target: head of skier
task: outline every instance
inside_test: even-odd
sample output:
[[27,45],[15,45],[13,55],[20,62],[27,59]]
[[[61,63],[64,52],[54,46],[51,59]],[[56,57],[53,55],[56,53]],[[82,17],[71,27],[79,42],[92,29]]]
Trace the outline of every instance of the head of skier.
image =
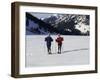
[[60,37],[60,34],[58,34],[58,37]]
[[51,36],[49,32],[48,37],[50,37]]

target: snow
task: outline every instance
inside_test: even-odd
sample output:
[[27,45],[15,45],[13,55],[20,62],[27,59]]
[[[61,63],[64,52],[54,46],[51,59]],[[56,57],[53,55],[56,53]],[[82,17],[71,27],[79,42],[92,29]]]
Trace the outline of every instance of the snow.
[[57,54],[57,42],[56,44],[55,40],[57,37],[58,36],[51,35],[53,39],[52,46],[51,45],[52,53],[53,54],[49,54],[47,53],[46,42],[44,40],[46,36],[47,35],[26,35],[26,44],[25,63],[26,67],[34,67],[49,66],[56,66],[69,65],[67,66],[72,65],[82,65],[89,64],[89,36],[62,36],[64,39],[62,48],[62,52],[61,54]]
[[90,26],[88,25],[86,25],[82,23],[78,23],[76,26],[75,24],[76,28],[77,29],[81,31],[81,33],[85,33],[84,34],[88,32],[89,30],[90,32]]

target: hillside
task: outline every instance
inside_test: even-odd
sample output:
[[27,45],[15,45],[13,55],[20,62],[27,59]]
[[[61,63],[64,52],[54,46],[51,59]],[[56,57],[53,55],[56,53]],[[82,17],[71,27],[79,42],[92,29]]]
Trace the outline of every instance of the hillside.
[[33,15],[29,13],[26,13],[26,35],[32,35],[36,34],[38,35],[52,33],[50,34],[55,34],[70,35],[89,35],[89,16],[87,15],[73,15],[69,14],[63,15],[58,14],[57,16],[51,16],[47,18],[41,19],[40,19]]

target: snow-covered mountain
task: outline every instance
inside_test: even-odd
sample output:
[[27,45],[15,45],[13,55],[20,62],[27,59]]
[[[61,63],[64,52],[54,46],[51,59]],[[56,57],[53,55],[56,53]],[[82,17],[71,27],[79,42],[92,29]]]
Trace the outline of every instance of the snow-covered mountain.
[[28,13],[26,13],[26,35],[40,34],[49,34],[47,33],[56,34],[59,32],[55,29],[57,28],[55,28],[49,24],[47,23],[46,23],[40,19],[37,18]]
[[49,23],[55,27],[66,30],[66,31],[73,32],[73,34],[76,30],[76,34],[78,30],[79,34],[84,34],[85,36],[85,34],[89,35],[90,30],[89,21],[89,15],[75,15],[71,14],[73,15],[69,14],[62,14],[64,15],[58,14],[58,16],[52,16],[43,20],[47,23]]
[[54,15],[44,18],[39,19],[33,15],[29,14],[31,13],[26,13],[26,33],[27,35],[34,34],[46,34],[50,33],[53,34],[57,34],[59,33],[65,35],[89,35],[89,30],[90,32],[89,27],[89,15],[82,15],[66,14],[58,14]]

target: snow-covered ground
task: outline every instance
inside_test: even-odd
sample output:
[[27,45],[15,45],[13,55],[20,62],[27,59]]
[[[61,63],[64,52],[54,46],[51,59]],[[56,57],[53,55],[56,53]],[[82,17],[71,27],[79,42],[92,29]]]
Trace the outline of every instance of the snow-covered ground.
[[63,36],[64,39],[62,48],[62,52],[61,54],[57,54],[57,42],[56,44],[55,40],[57,36],[53,36],[51,35],[54,41],[52,43],[52,53],[54,54],[49,55],[47,52],[46,42],[44,40],[46,36],[42,35],[44,36],[36,35],[38,36],[30,35],[31,36],[27,35],[26,38],[26,54],[25,59],[26,59],[25,61],[26,67],[34,67],[38,66],[36,67],[47,66],[55,66],[70,65],[80,65],[89,64],[89,40],[90,40],[89,36]]

